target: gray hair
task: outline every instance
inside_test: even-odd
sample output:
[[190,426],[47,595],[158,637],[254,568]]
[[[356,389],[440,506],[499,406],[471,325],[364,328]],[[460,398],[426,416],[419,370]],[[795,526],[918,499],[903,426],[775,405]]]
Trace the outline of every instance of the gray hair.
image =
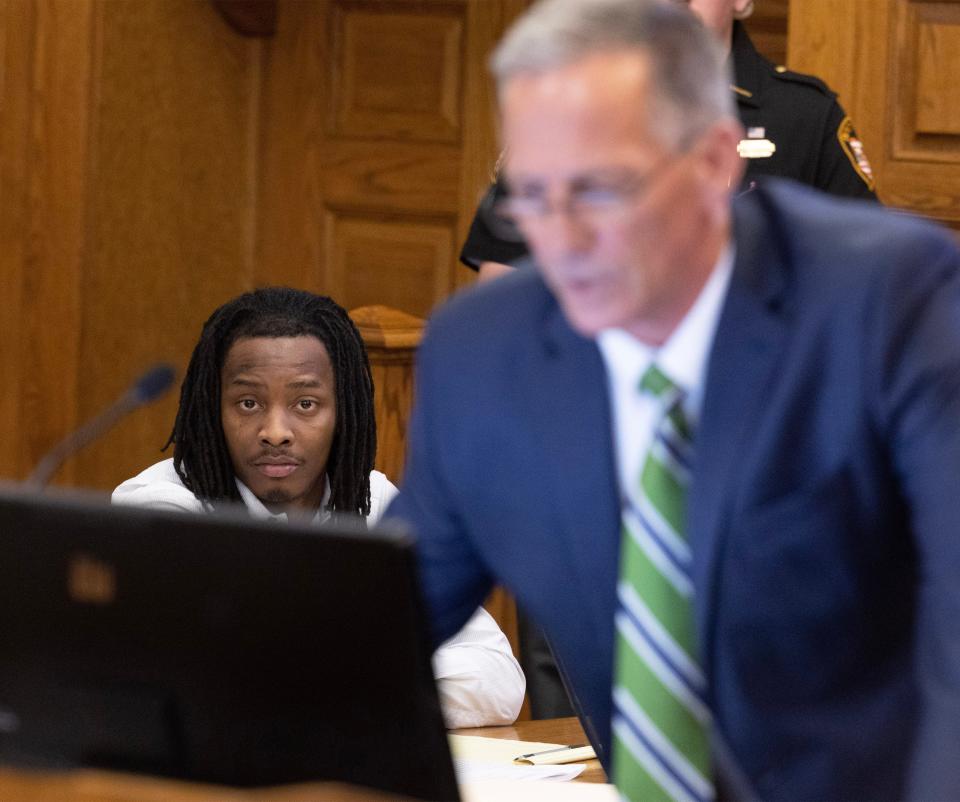
[[540,0],[512,26],[491,56],[490,67],[501,93],[511,78],[523,73],[539,73],[565,66],[597,52],[640,49],[650,60],[652,74],[653,134],[665,143],[681,147],[691,142],[719,119],[734,118],[729,72],[724,64],[725,57],[715,38],[686,7],[664,0]]

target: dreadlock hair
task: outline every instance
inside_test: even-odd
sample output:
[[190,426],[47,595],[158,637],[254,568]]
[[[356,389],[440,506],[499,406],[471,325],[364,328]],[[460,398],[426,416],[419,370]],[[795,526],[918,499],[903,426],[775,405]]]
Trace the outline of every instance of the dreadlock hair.
[[373,384],[366,350],[357,329],[343,308],[328,297],[285,287],[267,287],[243,294],[218,308],[204,324],[181,387],[179,406],[173,429],[164,449],[174,444],[174,466],[184,485],[202,500],[215,506],[242,501],[221,423],[221,371],[227,352],[238,338],[315,336],[326,347],[335,377],[336,424],[326,470],[331,492],[328,506],[331,511],[370,515],[370,477],[376,450],[376,430],[373,406]]

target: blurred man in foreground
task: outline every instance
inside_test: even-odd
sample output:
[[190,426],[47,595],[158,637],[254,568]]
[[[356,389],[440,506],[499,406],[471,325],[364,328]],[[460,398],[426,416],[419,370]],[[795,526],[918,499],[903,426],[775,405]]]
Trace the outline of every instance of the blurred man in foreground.
[[734,147],[743,134],[731,105],[722,54],[686,8],[653,0],[549,0],[535,6],[511,30],[494,55],[511,194],[502,211],[523,230],[540,269],[521,272],[458,297],[433,318],[419,356],[417,396],[403,490],[390,510],[419,532],[423,581],[438,640],[459,628],[495,580],[504,584],[547,632],[590,735],[627,799],[948,799],[960,797],[960,767],[952,753],[960,738],[960,537],[960,425],[960,256],[951,235],[933,226],[773,180],[732,201],[743,168]]
[[[861,142],[835,94],[820,79],[775,65],[758,52],[742,22],[753,13],[754,0],[663,0],[687,4],[716,37],[725,53],[734,78],[730,91],[746,135],[737,144],[738,153],[744,161],[743,191],[748,191],[768,176],[789,178],[840,196],[874,200],[874,176]],[[529,249],[520,228],[496,215],[496,207],[507,192],[500,175],[483,197],[459,256],[465,265],[479,272],[480,281],[495,278],[529,261]],[[571,715],[571,708],[546,642],[522,611],[519,620],[519,646],[534,718]]]
[[[670,0],[688,5],[717,38],[725,52],[734,77],[730,88],[745,135],[736,147],[744,162],[744,190],[769,177],[789,178],[839,196],[874,200],[875,177],[853,124],[829,87],[815,76],[801,74],[772,63],[757,51],[742,21],[753,13],[754,0]],[[482,199],[459,257],[466,266],[479,271],[480,280],[495,278],[520,263],[530,254],[521,231],[496,218],[495,207],[507,192],[500,175]]]

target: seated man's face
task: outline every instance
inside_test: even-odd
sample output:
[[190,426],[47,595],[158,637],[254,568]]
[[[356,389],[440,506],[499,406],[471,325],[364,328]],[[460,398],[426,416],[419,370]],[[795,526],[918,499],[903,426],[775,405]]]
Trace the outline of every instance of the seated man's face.
[[303,510],[306,515],[317,509],[325,491],[325,472],[336,425],[335,378],[326,347],[314,336],[241,338],[235,341],[226,354],[221,372],[221,423],[235,474],[272,512]]

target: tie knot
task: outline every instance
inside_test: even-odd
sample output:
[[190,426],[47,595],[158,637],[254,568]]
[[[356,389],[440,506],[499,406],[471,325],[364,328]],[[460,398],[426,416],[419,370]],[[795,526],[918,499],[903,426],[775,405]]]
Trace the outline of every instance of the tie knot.
[[670,378],[663,373],[655,363],[651,363],[640,379],[639,388],[641,392],[647,393],[659,399],[666,404],[673,403],[681,394],[681,390]]
[[676,384],[652,362],[640,379],[639,390],[652,396],[658,401],[665,420],[669,421],[678,435],[689,442],[692,438],[692,432],[688,421],[682,407],[682,403],[685,394],[683,389]]

